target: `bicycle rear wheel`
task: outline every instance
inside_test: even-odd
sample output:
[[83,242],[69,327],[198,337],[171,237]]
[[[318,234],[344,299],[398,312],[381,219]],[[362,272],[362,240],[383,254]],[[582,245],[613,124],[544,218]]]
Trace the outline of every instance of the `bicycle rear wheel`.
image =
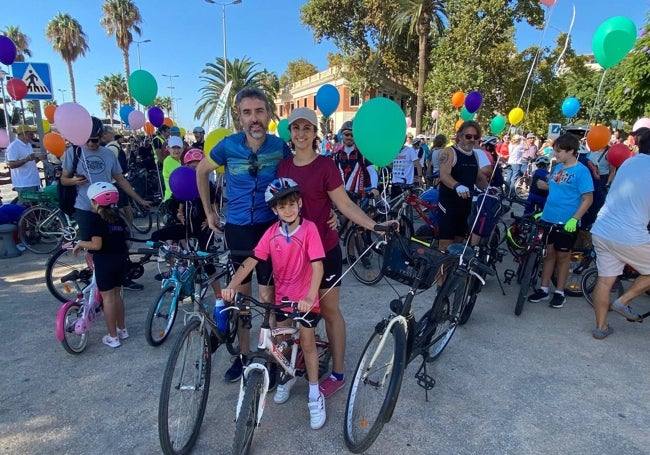
[[526,202],[527,200],[530,188],[531,178],[522,176],[518,178],[515,182],[515,189],[514,187],[516,198],[521,202]]
[[379,326],[375,329],[364,349],[355,371],[347,400],[344,421],[344,435],[347,448],[354,453],[361,453],[370,447],[379,435],[385,423],[389,421],[397,401],[399,394],[406,364],[406,336],[403,326],[399,323],[395,323],[388,332]]
[[72,253],[72,249],[62,248],[50,257],[46,265],[45,277],[47,288],[56,299],[63,303],[75,300],[78,290],[82,289],[89,284],[92,278],[92,271],[86,261],[86,255],[82,254],[75,256]]
[[78,335],[75,330],[75,323],[82,314],[82,310],[79,304],[75,302],[66,302],[59,310],[57,317],[57,335],[63,335],[61,342],[64,349],[71,354],[79,354],[85,350],[88,342],[88,331]]
[[517,300],[515,310],[515,315],[520,316],[523,310],[524,304],[527,298],[528,291],[531,287],[531,285],[536,278],[534,275],[537,273],[538,267],[538,262],[539,252],[531,251],[526,261],[521,279],[520,289]]
[[151,230],[153,222],[152,218],[152,214],[150,208],[139,204],[131,198],[129,198],[129,205],[131,208],[133,215],[133,221],[131,224],[134,230],[142,234],[146,234]]
[[146,325],[145,336],[148,343],[152,346],[159,346],[165,341],[171,331],[176,317],[178,305],[178,296],[176,292],[176,286],[171,284],[163,288],[150,306],[145,324]]
[[[582,273],[575,273],[574,270],[583,271],[586,269],[582,266],[585,260],[585,254],[589,254],[584,250],[574,250],[571,254],[571,259],[570,268],[565,285],[564,291],[567,296],[576,297],[582,296],[583,294],[581,286],[582,280]],[[552,283],[557,289],[557,279],[554,273],[552,277]]]
[[33,206],[23,212],[18,225],[20,240],[29,251],[39,254],[47,254],[53,252],[62,244],[64,236],[64,228],[66,224],[64,220],[59,214],[55,213],[56,209],[42,206]]
[[205,411],[210,387],[211,363],[211,352],[209,336],[206,328],[202,327],[199,319],[193,319],[187,324],[179,335],[170,353],[164,374],[159,403],[158,418],[158,428],[160,444],[165,454],[188,454],[197,440]]
[[[581,288],[584,297],[589,304],[593,307],[593,294],[598,277],[597,268],[591,268],[582,275]],[[623,295],[624,289],[621,279],[617,278],[614,283],[610,292],[611,296],[610,299],[611,301]]]
[[366,285],[373,285],[379,282],[383,277],[381,271],[383,263],[383,257],[381,251],[377,250],[375,246],[370,247],[379,238],[379,234],[365,229],[357,225],[353,225],[347,232],[344,241],[344,253],[353,274],[357,280]]
[[259,403],[264,384],[264,376],[261,370],[253,369],[249,373],[246,379],[243,401],[237,417],[233,448],[232,451],[233,455],[248,454],[249,452],[257,422],[259,407]]

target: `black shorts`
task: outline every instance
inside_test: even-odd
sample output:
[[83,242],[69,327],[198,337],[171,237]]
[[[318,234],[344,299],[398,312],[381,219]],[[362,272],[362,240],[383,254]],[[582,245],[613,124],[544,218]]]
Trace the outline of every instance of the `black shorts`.
[[97,286],[100,291],[105,292],[122,285],[123,279],[129,268],[128,261],[128,256],[124,254],[101,254],[95,253],[93,256]]
[[[274,222],[243,226],[235,225],[227,223],[224,228],[225,241],[228,249],[252,251],[266,231]],[[256,267],[256,271],[258,284],[266,286],[273,286],[273,280],[272,269],[270,260],[263,262],[259,262]],[[237,268],[248,256],[232,256],[232,260]],[[241,283],[246,284],[250,282],[252,278],[252,271]]]
[[321,279],[320,289],[328,289],[333,286],[341,286],[341,282],[339,280],[342,274],[342,252],[339,244],[338,244],[326,253],[323,262],[323,268],[324,272],[322,280]]
[[[305,318],[309,322],[311,326],[310,328],[315,328],[321,319],[320,313],[310,312]],[[283,322],[289,318],[288,314],[283,311],[277,310],[275,312],[276,322]],[[305,313],[300,314],[304,317]]]
[[567,252],[571,251],[575,243],[577,236],[578,231],[572,232],[573,233],[567,232],[562,228],[554,226],[551,230],[548,236],[547,245],[553,245],[556,251]]
[[452,240],[456,237],[465,237],[467,233],[468,229],[467,221],[472,209],[472,199],[466,199],[462,200],[458,197],[458,201],[454,201],[450,202],[439,200],[438,206],[439,216],[439,238],[442,240]]

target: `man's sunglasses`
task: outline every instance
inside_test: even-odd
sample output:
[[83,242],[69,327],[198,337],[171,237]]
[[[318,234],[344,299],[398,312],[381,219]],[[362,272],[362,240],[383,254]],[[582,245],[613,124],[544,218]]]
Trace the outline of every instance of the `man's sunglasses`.
[[253,153],[251,153],[248,158],[249,165],[248,170],[250,176],[256,178],[258,174],[258,169],[259,171],[260,167],[257,154]]
[[89,142],[95,144],[99,143],[100,139],[99,137],[93,138],[91,138],[93,137],[89,138],[87,142]]
[[466,140],[478,140],[482,137],[479,135],[465,134],[465,136],[464,136]]

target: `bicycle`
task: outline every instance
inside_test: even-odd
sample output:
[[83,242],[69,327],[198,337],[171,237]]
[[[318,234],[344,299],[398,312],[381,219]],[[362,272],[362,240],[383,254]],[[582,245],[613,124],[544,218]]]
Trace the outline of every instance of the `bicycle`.
[[514,191],[515,197],[521,202],[526,203],[530,189],[530,185],[532,181],[532,162],[528,162],[530,163],[526,163],[523,175],[519,177],[515,180]]
[[[426,364],[440,355],[449,342],[456,328],[468,295],[470,276],[482,280],[480,273],[493,274],[492,270],[477,260],[469,250],[460,256],[456,255],[458,249],[443,253],[417,241],[407,240],[389,229],[384,250],[384,275],[410,286],[406,295],[390,301],[391,314],[375,325],[373,332],[364,348],[354,373],[346,404],[344,419],[344,435],[347,448],[354,453],[360,453],[369,448],[379,435],[385,423],[391,420],[399,394],[406,366],[418,357],[422,357],[422,363],[415,375],[418,385],[425,390],[425,396],[428,402],[428,393],[435,385],[435,379],[427,374]],[[412,302],[418,291],[430,288],[436,281],[441,279],[440,270],[444,270],[445,277],[431,307],[416,321],[412,308]]]

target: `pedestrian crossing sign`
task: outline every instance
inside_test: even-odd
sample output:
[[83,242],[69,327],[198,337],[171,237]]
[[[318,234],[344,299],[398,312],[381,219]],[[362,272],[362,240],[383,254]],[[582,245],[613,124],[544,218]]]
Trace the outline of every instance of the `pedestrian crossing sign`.
[[48,100],[53,99],[50,66],[46,63],[20,62],[16,62],[12,64],[12,73],[14,78],[19,78],[23,80],[27,86],[27,94],[24,99],[31,100]]
[[558,139],[556,138],[560,136],[561,130],[561,124],[557,123],[549,123],[548,133],[547,134],[547,138],[553,140]]

